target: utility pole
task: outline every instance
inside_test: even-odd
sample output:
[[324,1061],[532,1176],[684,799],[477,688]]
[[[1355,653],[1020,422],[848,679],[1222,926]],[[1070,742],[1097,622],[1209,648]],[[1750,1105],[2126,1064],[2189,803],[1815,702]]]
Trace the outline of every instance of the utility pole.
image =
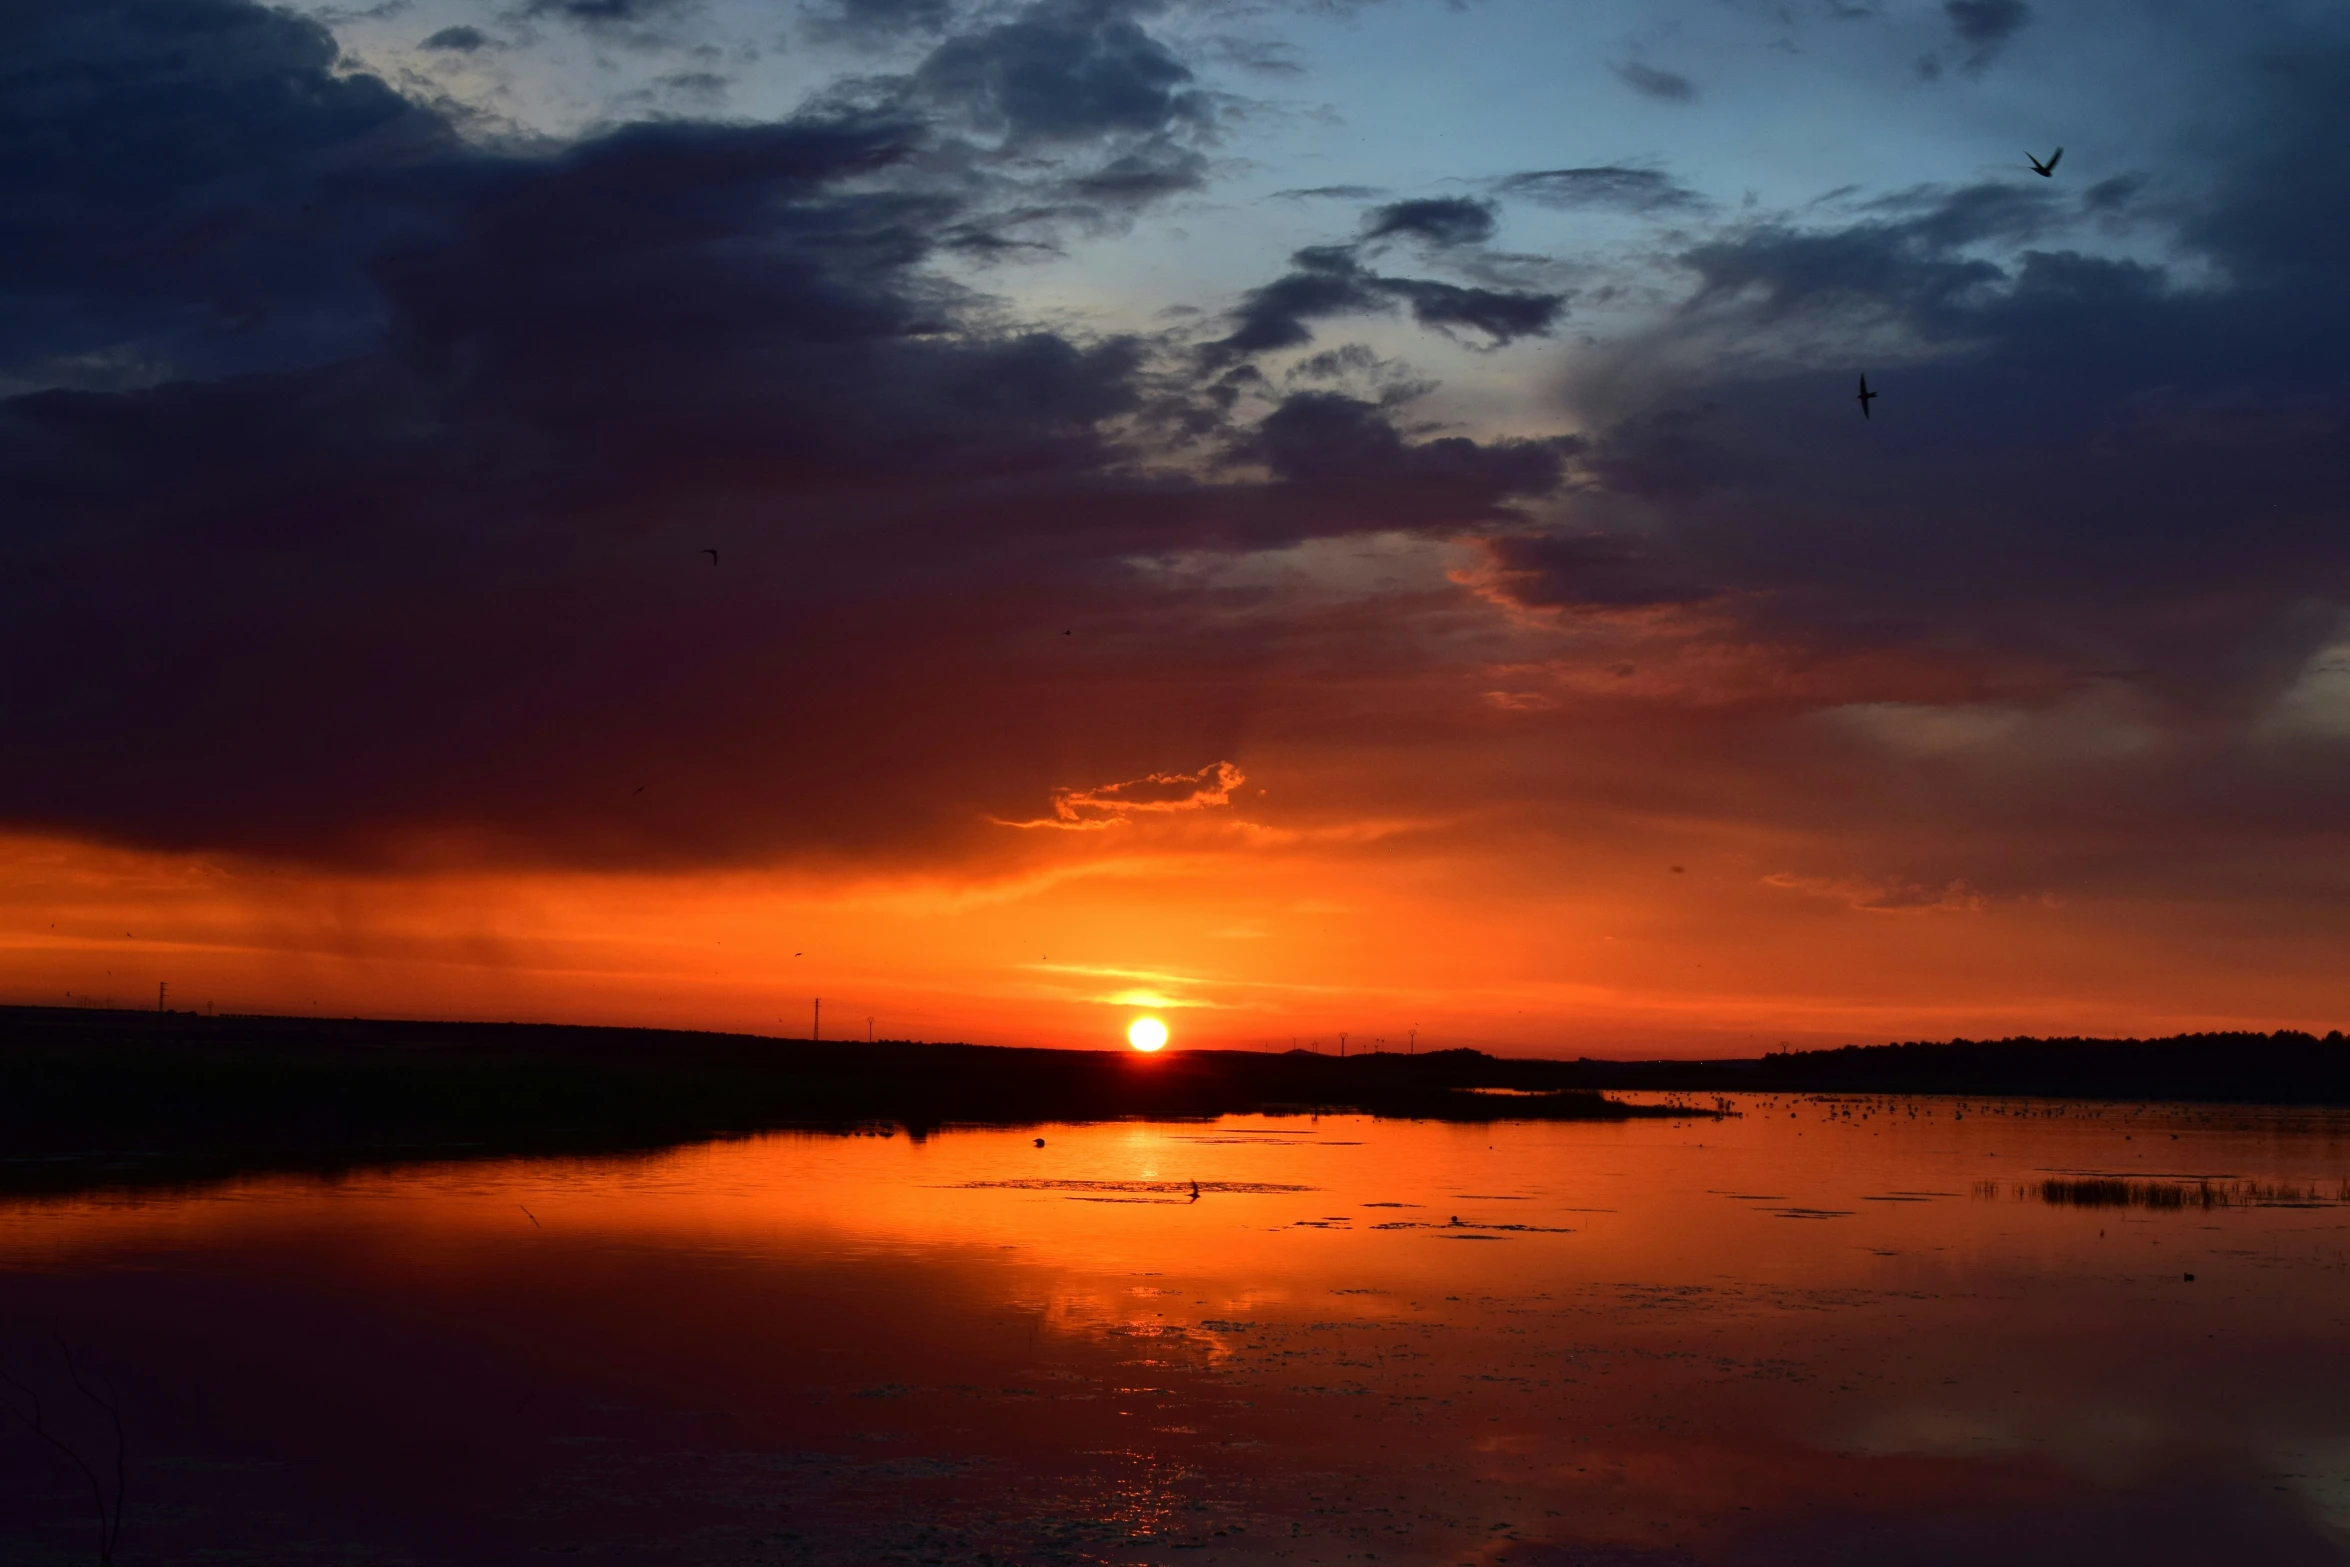
[[158,1003],[157,1010],[160,1015],[166,1011],[167,982],[159,982],[158,989]]
[[1346,1049],[1347,1035],[1343,1030],[1339,1035],[1339,1040],[1340,1046],[1339,1055],[1342,1060],[1346,1056]]
[[1416,1054],[1416,1025],[1414,1025],[1408,1035],[1407,1054]]
[[811,1036],[811,1043],[820,1041],[821,997],[816,997],[813,1001]]
[[874,1018],[869,1015],[868,1020],[868,1040],[869,1044],[874,1043]]

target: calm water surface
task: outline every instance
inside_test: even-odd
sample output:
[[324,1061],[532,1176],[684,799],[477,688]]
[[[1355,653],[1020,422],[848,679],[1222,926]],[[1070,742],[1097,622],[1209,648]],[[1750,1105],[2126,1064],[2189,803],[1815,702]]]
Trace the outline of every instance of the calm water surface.
[[[517,1563],[552,1553],[610,1563],[895,1562],[1730,1564],[2336,1563],[2350,1556],[2350,1115],[1900,1100],[1745,1100],[1735,1120],[1471,1128],[1350,1118],[1099,1125],[885,1137],[771,1136],[642,1158],[445,1165],[342,1180],[263,1178],[197,1193],[0,1207],[0,1368],[44,1399],[44,1419],[105,1470],[112,1452],[51,1343],[58,1330],[118,1392],[129,1448],[122,1562]],[[96,1561],[88,1482],[16,1422],[0,1421],[0,1560]],[[2047,1180],[2128,1182],[2060,1191],[2136,1198],[2116,1207],[2046,1201]]]

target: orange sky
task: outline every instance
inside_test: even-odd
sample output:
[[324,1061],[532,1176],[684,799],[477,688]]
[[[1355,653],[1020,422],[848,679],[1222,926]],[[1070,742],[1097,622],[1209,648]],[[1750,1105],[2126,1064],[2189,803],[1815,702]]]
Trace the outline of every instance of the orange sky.
[[2161,1033],[2211,1027],[2338,1026],[2346,989],[2320,936],[2206,930],[2159,904],[1983,897],[1962,886],[1914,907],[1866,908],[1867,885],[1788,875],[1769,842],[1715,833],[1680,858],[1437,823],[1381,823],[1351,836],[1270,827],[1223,807],[1063,835],[1022,861],[955,876],[808,873],[334,872],[17,837],[0,846],[0,995],[13,1002],[154,1006],[159,980],[177,1005],[245,1011],[621,1023],[805,1035],[814,996],[824,997],[825,1033],[1000,1043],[1115,1046],[1129,1018],[1147,1010],[1168,1019],[1178,1047],[1386,1041],[1559,1055],[1733,1055],[1777,1046],[2024,1032]]
[[[550,843],[400,827],[397,801],[376,841],[295,842],[280,854],[114,849],[58,833],[0,837],[0,997],[153,1006],[160,981],[176,1003],[242,1011],[641,1024],[805,1035],[818,996],[828,1034],[1116,1048],[1138,1011],[1164,1015],[1178,1047],[1386,1042],[1569,1056],[1725,1055],[1888,1039],[2340,1026],[2350,1006],[2331,863],[2307,823],[2203,813],[2179,780],[2202,763],[2146,697],[1942,673],[1922,657],[1801,656],[1694,615],[1562,616],[1495,605],[1470,583],[1418,615],[1418,647],[1334,676],[1362,633],[1347,617],[1275,624],[1241,676],[1205,671],[1175,625],[1140,652],[1051,647],[1046,669],[1015,647],[1011,683],[973,696],[1008,732],[969,722],[886,779],[797,762],[785,741],[739,765],[730,735],[589,785],[551,777]],[[860,723],[885,748],[946,708],[936,695],[902,707],[885,682]],[[483,791],[485,820],[528,821],[528,779]],[[803,839],[777,852],[740,841],[774,822]],[[251,808],[246,831],[266,835],[291,808]],[[774,778],[772,796],[745,787],[745,765]],[[795,677],[779,669],[766,688],[788,702]]]

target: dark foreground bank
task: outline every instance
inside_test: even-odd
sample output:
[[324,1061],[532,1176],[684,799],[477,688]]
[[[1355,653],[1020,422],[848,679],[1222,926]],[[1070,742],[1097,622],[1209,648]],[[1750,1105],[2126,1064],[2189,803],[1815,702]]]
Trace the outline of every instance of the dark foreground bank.
[[1649,1089],[1702,1093],[1747,1092],[1934,1094],[2289,1105],[2350,1105],[2350,1044],[2339,1031],[2320,1036],[2298,1031],[2207,1033],[2144,1039],[2018,1037],[1994,1041],[1914,1042],[1774,1054],[1746,1060],[1663,1062],[1579,1061],[1558,1082],[1591,1089]]
[[[1712,1113],[1719,1093],[1910,1093],[2323,1105],[2350,1104],[2350,1044],[2339,1033],[2205,1034],[2154,1040],[2026,1039],[1853,1047],[1724,1061],[1640,1062],[1495,1058],[1472,1050],[1351,1056],[1187,1050],[1161,1055],[897,1042],[816,1043],[756,1036],[568,1026],[200,1016],[70,1009],[0,1008],[0,1191],[58,1191],[208,1178],[256,1169],[342,1169],[410,1159],[617,1152],[787,1127],[835,1128],[887,1123],[919,1136],[946,1125],[1331,1112],[1468,1122],[1520,1119],[1592,1121]],[[1607,1090],[1672,1091],[1684,1105],[1635,1106],[1607,1097]]]
[[0,1190],[82,1189],[94,1183],[198,1179],[257,1168],[342,1168],[415,1157],[610,1152],[779,1128],[896,1124],[917,1135],[951,1123],[1005,1125],[1118,1118],[1345,1112],[1470,1122],[1502,1119],[1617,1120],[1672,1112],[1624,1104],[1572,1082],[1568,1064],[1502,1060],[1467,1051],[1361,1057],[1195,1051],[1156,1055],[893,1042],[819,1043],[750,1036],[607,1028],[233,1017],[20,1008],[0,1010]]

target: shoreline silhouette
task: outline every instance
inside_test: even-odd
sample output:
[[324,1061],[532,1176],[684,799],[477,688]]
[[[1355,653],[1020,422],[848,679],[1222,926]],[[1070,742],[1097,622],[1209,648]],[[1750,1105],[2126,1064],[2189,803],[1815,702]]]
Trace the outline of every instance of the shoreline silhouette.
[[2338,1034],[2204,1034],[2157,1040],[2029,1039],[1876,1045],[1710,1061],[1510,1058],[1465,1049],[1347,1056],[1201,1049],[1158,1054],[894,1041],[821,1042],[754,1035],[568,1025],[301,1018],[0,1007],[0,1192],[24,1195],[199,1182],[266,1170],[329,1172],[429,1160],[623,1153],[778,1130],[904,1132],[918,1139],[951,1125],[1018,1127],[1048,1122],[1344,1114],[1468,1123],[1706,1117],[1724,1113],[1717,1101],[1633,1105],[1610,1091],[1683,1094],[1857,1092],[2350,1105],[2350,1045]]

